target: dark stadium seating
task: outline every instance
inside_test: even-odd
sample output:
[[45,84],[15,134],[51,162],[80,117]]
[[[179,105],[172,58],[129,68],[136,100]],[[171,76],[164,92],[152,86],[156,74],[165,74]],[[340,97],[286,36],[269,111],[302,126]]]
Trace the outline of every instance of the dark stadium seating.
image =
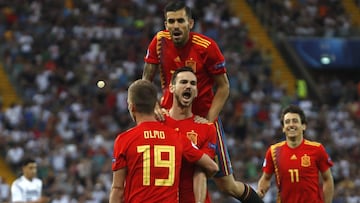
[[[0,114],[0,152],[15,174],[19,176],[18,162],[25,156],[34,156],[39,164],[39,177],[44,180],[46,194],[59,202],[107,202],[112,179],[111,164],[113,141],[117,134],[127,129],[133,125],[127,111],[126,90],[129,82],[141,77],[143,60],[147,45],[156,31],[163,29],[162,4],[155,0],[148,1],[144,4],[139,1],[94,1],[82,0],[26,1],[14,0],[0,2],[0,18],[4,20],[0,27],[0,55],[4,69],[21,100],[3,108]],[[339,202],[343,199],[360,199],[360,172],[358,167],[360,139],[360,85],[359,80],[350,81],[327,75],[318,78],[317,83],[318,87],[331,103],[323,103],[310,95],[304,97],[294,94],[288,94],[280,82],[271,80],[271,53],[262,50],[260,45],[254,47],[254,37],[247,34],[252,24],[247,24],[233,14],[224,0],[198,1],[192,1],[196,21],[194,29],[212,37],[217,41],[225,56],[231,88],[231,95],[222,112],[223,121],[236,178],[255,186],[260,174],[266,147],[282,138],[279,122],[279,113],[282,107],[291,103],[295,103],[303,107],[310,121],[305,136],[323,143],[334,161],[333,173],[336,185],[335,201]],[[273,1],[248,0],[254,7],[254,11],[266,8],[268,11],[257,17],[261,18],[271,37],[296,34],[297,25],[310,26],[306,22],[302,22],[301,17],[302,10],[291,11]],[[213,202],[236,202],[222,194],[210,180],[209,185]],[[347,14],[337,5],[329,4],[333,17],[342,19]],[[314,30],[311,34],[299,31],[302,35],[323,36],[330,34],[316,23]],[[336,25],[332,34],[342,37],[352,35],[352,31],[344,32]],[[265,198],[266,202],[273,202],[276,194],[273,186]],[[97,80],[105,80],[105,87],[100,89],[96,85]],[[325,19],[315,19],[317,23],[323,24]],[[280,18],[288,18],[280,14],[289,14],[288,20]],[[0,202],[8,201],[7,197],[3,197]],[[264,2],[272,2],[268,6]]]

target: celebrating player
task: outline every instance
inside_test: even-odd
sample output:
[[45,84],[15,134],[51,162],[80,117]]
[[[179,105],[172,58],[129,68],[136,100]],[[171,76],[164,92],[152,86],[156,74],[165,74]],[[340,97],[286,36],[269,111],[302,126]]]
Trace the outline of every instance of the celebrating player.
[[[192,69],[188,67],[184,67],[176,70],[172,76],[170,88],[170,92],[173,93],[173,104],[169,111],[169,117],[165,117],[165,124],[179,130],[182,134],[192,141],[192,143],[205,153],[214,159],[216,144],[216,130],[213,123],[197,123],[193,121],[195,116],[192,112],[192,103],[197,94],[197,79]],[[179,193],[180,203],[199,202],[210,202],[210,198],[207,192],[207,179],[206,175],[201,168],[196,167],[193,163],[183,160],[181,173],[180,177],[181,177],[179,189]]]
[[[277,202],[287,202],[306,203],[310,202],[319,203],[331,203],[334,191],[334,183],[330,168],[333,164],[329,156],[326,152],[322,144],[304,139],[304,132],[306,128],[307,121],[304,113],[298,106],[291,105],[283,110],[281,118],[282,131],[286,136],[286,140],[275,144],[269,147],[266,154],[263,166],[263,173],[258,183],[258,193],[262,198],[270,187],[272,175],[275,173],[277,187],[279,191],[278,195]],[[322,181],[322,185],[319,181],[319,173]]]
[[[143,73],[143,79],[153,81],[156,72],[160,71],[160,77],[163,93],[161,101],[161,105],[156,108],[156,114],[160,120],[164,120],[161,108],[169,109],[171,107],[173,98],[169,88],[171,77],[174,71],[179,68],[185,66],[191,67],[196,74],[197,80],[198,96],[194,99],[192,109],[193,113],[206,118],[215,124],[217,134],[216,157],[220,170],[214,177],[215,182],[220,190],[244,202],[262,202],[254,190],[248,185],[234,179],[233,171],[226,144],[223,127],[219,118],[219,114],[225,103],[229,95],[229,82],[226,73],[225,60],[218,46],[214,40],[201,34],[189,31],[194,27],[194,21],[192,17],[191,9],[185,5],[184,1],[172,1],[164,8],[165,24],[166,30],[160,31],[154,37],[148,47],[147,53],[145,57],[145,63]],[[212,90],[216,88],[215,94]]]
[[208,156],[199,150],[195,149],[189,140],[173,129],[156,120],[154,114],[154,110],[157,99],[157,92],[155,87],[151,82],[144,80],[138,80],[131,84],[128,90],[128,108],[131,116],[137,125],[133,128],[119,135],[116,139],[114,144],[113,161],[112,169],[113,171],[113,181],[109,199],[110,203],[129,202],[166,202],[178,202],[178,189],[182,155],[188,162],[195,162],[204,168],[210,177],[217,172],[218,168],[215,162]]

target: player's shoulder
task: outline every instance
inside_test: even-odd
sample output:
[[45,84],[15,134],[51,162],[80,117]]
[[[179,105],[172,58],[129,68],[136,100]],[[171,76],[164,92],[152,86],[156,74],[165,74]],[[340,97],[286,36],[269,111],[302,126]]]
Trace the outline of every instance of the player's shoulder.
[[274,149],[282,147],[286,145],[286,141],[281,141],[279,142],[278,142],[274,144],[273,143],[270,147],[270,149],[274,150]]
[[156,37],[158,40],[161,39],[165,38],[166,39],[170,40],[171,38],[169,31],[165,30],[160,30],[162,31],[158,31],[156,35]]
[[23,182],[22,176],[17,178],[12,182],[12,186],[21,185],[20,183]]
[[[115,142],[123,143],[127,142],[138,135],[138,133],[137,133],[139,130],[140,129],[139,126],[135,126],[135,127],[130,128],[118,134],[115,139]],[[122,141],[119,141],[120,140]]]
[[191,41],[192,43],[199,46],[203,48],[207,48],[216,43],[215,42],[212,38],[211,38],[202,34],[194,32],[192,32],[190,33]]
[[39,185],[43,184],[42,183],[42,180],[39,178],[35,177],[33,180],[33,183]]
[[34,184],[38,184],[40,183],[41,185],[42,181],[40,178],[34,177],[30,183],[23,175],[19,177],[14,180],[12,184],[14,186],[20,187],[26,185],[30,184],[28,183]]
[[313,141],[305,139],[304,141],[304,145],[314,147],[320,147],[323,145],[319,142]]

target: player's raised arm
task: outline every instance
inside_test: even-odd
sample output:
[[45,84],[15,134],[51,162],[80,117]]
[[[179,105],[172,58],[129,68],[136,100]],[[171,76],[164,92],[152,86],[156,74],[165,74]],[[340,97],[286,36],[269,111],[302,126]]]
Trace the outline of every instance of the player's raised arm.
[[149,80],[149,81],[153,81],[155,74],[158,68],[158,64],[154,64],[146,63],[145,62],[143,70],[142,79]]

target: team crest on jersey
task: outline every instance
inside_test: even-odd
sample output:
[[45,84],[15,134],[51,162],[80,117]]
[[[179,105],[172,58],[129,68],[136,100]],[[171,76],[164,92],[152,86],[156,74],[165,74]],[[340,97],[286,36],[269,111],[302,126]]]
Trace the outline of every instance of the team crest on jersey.
[[186,134],[188,139],[190,139],[193,144],[197,145],[197,141],[198,135],[196,132],[195,133],[193,129],[191,132],[187,132]]
[[190,59],[185,61],[185,66],[190,67],[192,68],[195,73],[196,73],[196,61],[191,58]]
[[301,166],[305,167],[309,167],[311,165],[310,156],[309,157],[306,153],[305,155],[301,157]]

